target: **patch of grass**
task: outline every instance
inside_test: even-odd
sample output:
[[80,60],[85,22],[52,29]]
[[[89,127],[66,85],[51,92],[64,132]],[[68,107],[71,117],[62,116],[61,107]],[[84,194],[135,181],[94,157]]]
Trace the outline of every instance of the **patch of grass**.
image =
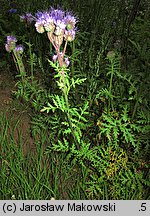
[[[1,129],[0,138],[1,142],[0,165],[1,169],[0,176],[1,181],[0,188],[0,199],[50,199],[53,197],[56,199],[81,199],[80,185],[79,180],[81,178],[78,174],[78,167],[73,168],[70,164],[65,161],[65,155],[50,155],[45,153],[45,144],[41,141],[46,139],[44,138],[45,134],[40,133],[40,137],[34,137],[34,143],[31,144],[35,146],[32,149],[30,143],[26,143],[24,139],[22,134],[23,132],[19,126],[20,120],[15,121],[7,118],[5,114],[0,114],[0,125]],[[15,132],[17,129],[18,135],[17,140]]]
[[[0,137],[0,160],[1,172],[0,199],[49,199],[53,198],[58,199],[149,199],[149,133],[150,127],[149,104],[150,98],[148,93],[150,80],[149,71],[149,50],[150,45],[148,40],[149,36],[149,19],[148,3],[144,0],[137,6],[138,1],[80,0],[51,1],[45,0],[23,1],[15,0],[11,6],[3,2],[4,7],[0,17],[0,32],[2,36],[0,43],[4,57],[4,61],[9,61],[6,69],[15,75],[19,72],[12,64],[10,53],[6,54],[4,48],[6,36],[10,34],[15,35],[19,43],[23,43],[25,51],[21,57],[21,63],[26,70],[21,74],[17,76],[15,94],[18,99],[14,98],[12,102],[4,105],[0,119],[0,126],[1,130]],[[72,10],[78,17],[78,28],[75,40],[67,46],[66,54],[70,60],[70,69],[60,72],[58,64],[50,61],[55,52],[49,42],[46,34],[38,34],[33,23],[29,26],[25,23],[21,23],[18,16],[30,11],[33,15],[39,10],[46,10],[51,6],[57,7],[59,4],[63,9]],[[11,89],[9,82],[1,82],[2,90]],[[18,7],[15,14],[6,13],[12,7]]]

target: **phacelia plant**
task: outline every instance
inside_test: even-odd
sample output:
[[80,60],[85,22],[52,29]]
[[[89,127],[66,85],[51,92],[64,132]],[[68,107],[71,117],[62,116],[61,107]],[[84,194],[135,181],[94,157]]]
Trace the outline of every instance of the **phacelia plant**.
[[16,44],[17,40],[16,37],[15,37],[11,35],[10,35],[8,36],[7,37],[7,43],[5,44],[5,48],[7,52],[9,52],[13,51],[13,53],[19,55],[17,54],[22,54],[24,50],[23,46],[22,45],[18,45]]
[[[44,12],[40,12],[40,11],[36,13],[37,20],[36,21],[35,26],[38,33],[42,33],[47,32],[48,39],[49,39],[56,51],[57,55],[54,55],[53,58],[54,61],[58,60],[60,67],[63,67],[61,66],[66,65],[66,68],[69,64],[69,62],[68,58],[63,59],[66,51],[67,43],[73,41],[75,37],[76,31],[76,27],[75,27],[77,20],[71,13],[67,12],[65,12],[62,10],[52,8],[48,11]],[[60,48],[63,43],[63,41],[65,41],[64,48],[63,46],[63,51],[61,52]]]
[[27,23],[27,24],[31,24],[32,22],[36,20],[36,18],[30,13],[26,13],[22,15],[21,14],[20,19],[21,21]]
[[11,36],[7,36],[7,43],[5,44],[5,48],[7,52],[10,52],[14,50],[15,49],[17,40],[14,36],[10,35]]
[[15,44],[17,43],[17,41],[16,37],[15,37],[11,35],[10,35],[8,36],[7,37],[7,43],[6,41],[5,47],[6,51],[10,53],[12,52],[13,59],[16,65],[16,67],[18,71],[20,74],[20,76],[22,80],[22,85],[24,85],[24,76],[26,75],[24,65],[22,59],[22,55],[24,50],[23,45],[19,45]]

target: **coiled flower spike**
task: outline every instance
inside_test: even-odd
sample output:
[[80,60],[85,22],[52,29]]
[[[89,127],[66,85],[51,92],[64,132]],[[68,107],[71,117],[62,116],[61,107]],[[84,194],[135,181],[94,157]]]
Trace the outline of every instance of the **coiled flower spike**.
[[7,36],[7,43],[5,44],[5,48],[7,52],[10,52],[15,49],[17,40],[16,37],[15,37],[11,35],[9,36]]

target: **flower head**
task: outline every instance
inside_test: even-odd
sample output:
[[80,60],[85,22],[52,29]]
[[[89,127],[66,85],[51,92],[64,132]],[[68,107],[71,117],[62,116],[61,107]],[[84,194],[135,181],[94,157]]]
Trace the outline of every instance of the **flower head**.
[[15,47],[15,51],[20,54],[22,54],[24,50],[23,46],[22,45],[18,45]]
[[65,40],[69,41],[73,41],[75,37],[76,31],[74,30],[66,30],[64,36]]
[[11,35],[7,36],[7,44],[6,42],[5,47],[6,51],[11,52],[11,51],[15,51],[17,53],[22,54],[24,49],[23,50],[23,46],[21,45],[16,45],[17,40],[16,37],[15,37]]
[[9,36],[7,36],[7,43],[9,44],[12,43],[10,44],[15,43],[17,42],[17,41],[16,37],[15,37],[11,35]]
[[54,22],[56,26],[57,27],[63,30],[65,30],[66,26],[66,25],[63,19],[61,20],[57,20]]
[[38,12],[37,11],[36,16],[37,17],[35,25],[37,32],[42,33],[46,32],[45,31],[45,30],[47,31],[51,31],[52,27],[53,20],[51,18],[49,13],[47,12]]
[[61,10],[52,8],[50,9],[50,13],[54,20],[55,21],[57,22],[57,20],[63,20],[65,15],[65,12]]
[[25,14],[21,16],[20,15],[20,20],[25,22],[29,24],[33,22],[36,18],[30,13],[27,13]]
[[65,31],[69,31],[67,32],[66,33],[66,38],[71,41],[73,40],[76,32],[75,26],[76,22],[76,18],[74,16],[67,12],[64,12],[63,10],[51,8],[49,11],[43,12],[38,11],[35,16],[37,17],[35,25],[36,29],[39,33],[43,33],[45,31],[53,33],[57,36],[61,36],[63,37],[65,33]]
[[56,26],[54,33],[56,36],[61,36],[63,33],[63,31],[60,27]]
[[5,48],[7,52],[11,52],[12,50],[12,48],[10,47],[11,46],[6,43],[5,46]]
[[111,61],[115,58],[115,54],[116,55],[114,51],[109,51],[107,54],[107,58]]
[[11,35],[10,35],[8,36],[7,37],[7,43],[5,44],[5,48],[7,52],[10,52],[15,49],[16,44],[17,40],[16,37],[15,37]]
[[35,14],[35,15],[37,19],[41,18],[43,14],[43,12],[39,11]]
[[55,27],[54,22],[51,16],[49,16],[49,18],[45,20],[44,25],[45,30],[48,32],[52,32],[53,34]]
[[44,24],[42,20],[38,20],[35,24],[36,29],[38,33],[43,33],[45,31]]
[[12,9],[8,10],[9,13],[13,13],[12,14],[17,12],[17,9],[10,8]]
[[[36,21],[35,25],[37,32],[42,33],[44,33],[46,30],[48,38],[54,47],[58,55],[59,56],[55,55],[53,57],[53,61],[54,61],[58,60],[61,66],[63,63],[67,66],[65,67],[68,67],[70,63],[68,58],[63,59],[66,51],[67,42],[69,41],[73,41],[74,40],[77,28],[75,26],[77,21],[75,17],[70,13],[59,9],[50,8],[50,10],[45,12],[42,12],[38,11],[35,16],[36,16]],[[64,45],[63,55],[61,55],[60,50],[61,45],[63,44],[63,40],[66,40],[65,47]]]
[[50,18],[50,14],[47,12],[39,12],[41,11],[37,12],[35,16],[36,16],[36,21],[39,21],[43,23],[44,25]]
[[75,17],[70,15],[71,14],[67,14],[64,20],[64,21],[66,25],[66,29],[69,30],[73,30],[75,27],[76,21]]

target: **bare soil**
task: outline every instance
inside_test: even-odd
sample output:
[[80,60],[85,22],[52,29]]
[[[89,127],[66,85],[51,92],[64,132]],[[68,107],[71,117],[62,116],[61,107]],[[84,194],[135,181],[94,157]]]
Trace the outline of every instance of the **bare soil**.
[[7,120],[9,123],[10,133],[13,133],[16,144],[19,144],[20,140],[20,136],[22,137],[23,145],[23,151],[25,155],[29,152],[35,150],[35,144],[30,132],[30,120],[31,120],[30,116],[30,112],[27,106],[24,105],[18,100],[14,97],[13,92],[15,89],[15,85],[16,81],[15,81],[13,76],[6,72],[5,74],[2,70],[2,72],[0,72],[0,114],[6,116]]

